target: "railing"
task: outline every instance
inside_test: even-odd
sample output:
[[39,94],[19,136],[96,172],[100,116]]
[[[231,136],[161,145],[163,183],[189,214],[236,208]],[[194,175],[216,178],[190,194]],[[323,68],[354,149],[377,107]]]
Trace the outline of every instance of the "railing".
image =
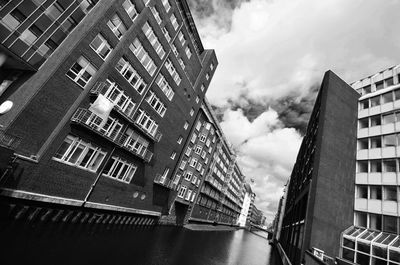
[[13,149],[17,148],[21,141],[21,138],[18,137],[7,133],[3,130],[0,130],[0,146],[2,146]]
[[138,119],[136,118],[134,122],[134,123],[137,128],[148,136],[155,141],[158,142],[160,141],[162,137],[162,133],[158,129],[153,133],[155,134],[152,134],[145,129],[144,129],[140,123],[138,123]]
[[150,162],[152,158],[153,153],[146,148],[138,149],[131,148],[126,145],[126,140],[129,136],[120,132],[117,134],[112,134],[108,135],[105,131],[104,132],[100,126],[101,122],[102,124],[102,119],[97,115],[93,113],[89,110],[83,108],[79,108],[74,114],[71,119],[72,122],[75,122],[84,126],[95,132],[105,138],[111,141],[120,147],[125,149],[137,156],[141,158],[146,162]]

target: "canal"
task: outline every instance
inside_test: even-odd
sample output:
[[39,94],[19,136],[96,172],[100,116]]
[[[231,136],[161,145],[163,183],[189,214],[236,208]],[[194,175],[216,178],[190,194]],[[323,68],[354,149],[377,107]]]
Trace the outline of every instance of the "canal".
[[67,264],[82,264],[89,265],[93,264],[166,265],[220,265],[224,264],[241,265],[276,265],[281,264],[276,261],[266,237],[266,232],[249,232],[244,230],[228,231],[196,231],[175,227],[161,226],[142,228],[127,228],[91,227],[84,226],[80,227],[62,226],[53,223],[41,224],[20,224],[14,223],[1,225],[0,232],[2,242],[1,247],[1,264],[42,264],[56,265]]

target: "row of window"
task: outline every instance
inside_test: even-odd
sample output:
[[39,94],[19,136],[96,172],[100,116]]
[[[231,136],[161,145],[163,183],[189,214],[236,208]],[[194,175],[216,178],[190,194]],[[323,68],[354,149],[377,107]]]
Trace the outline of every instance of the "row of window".
[[155,122],[155,120],[153,120],[151,116],[142,109],[139,109],[138,111],[138,115],[136,121],[144,130],[150,134],[150,135],[155,136],[156,133],[158,128],[158,123]]
[[165,66],[168,71],[177,85],[179,85],[181,81],[181,78],[173,65],[170,59],[167,59],[165,63]]
[[129,48],[141,63],[152,77],[158,67],[156,65],[150,56],[144,48],[138,38],[135,38],[132,44],[130,44]]
[[394,159],[378,159],[374,160],[365,160],[357,161],[357,172],[360,173],[365,173],[370,172],[370,173],[391,172],[396,172],[400,171],[397,168],[398,160]]
[[116,66],[116,70],[126,79],[139,94],[142,94],[145,90],[147,85],[144,80],[137,72],[125,57],[121,57]]
[[143,32],[148,39],[154,49],[160,58],[162,60],[165,55],[165,51],[160,42],[156,36],[153,30],[147,21],[143,26],[142,29]]
[[372,149],[375,148],[389,147],[400,146],[400,133],[395,133],[397,134],[390,134],[379,136],[366,138],[358,139],[358,150]]
[[366,127],[371,127],[399,122],[400,122],[400,112],[390,112],[392,113],[388,113],[380,115],[376,115],[369,117],[359,119],[359,129],[368,128]]
[[182,185],[179,189],[178,193],[178,197],[181,198],[183,198],[188,201],[193,202],[195,200],[196,192],[192,191],[192,190],[187,188],[187,187]]
[[398,201],[398,195],[397,186],[389,186],[369,185],[371,186],[363,185],[356,185],[356,198],[373,199],[378,200],[382,200],[394,201]]
[[189,182],[191,182],[198,187],[199,187],[200,183],[200,178],[198,178],[195,174],[194,175],[192,171],[186,170],[188,171],[185,171],[184,175],[184,179],[188,181]]
[[365,109],[369,109],[367,108],[378,106],[382,104],[389,103],[400,99],[400,89],[396,89],[396,90],[385,93],[381,95],[375,96],[367,99],[361,100],[359,104],[360,108],[360,110]]
[[385,215],[376,214],[363,212],[355,212],[355,225],[362,227],[373,229],[386,232],[393,233],[398,233],[400,232],[399,227],[400,223],[398,219],[400,219],[398,217]]
[[161,117],[164,117],[166,110],[166,108],[162,101],[156,96],[154,92],[150,90],[146,99],[146,100],[153,108]]
[[[394,81],[395,77],[393,76],[381,81],[376,82],[375,85],[375,91],[381,90],[382,89],[393,85],[395,80]],[[368,85],[362,88],[358,89],[356,91],[362,95],[364,95],[372,92],[372,86],[370,85]],[[398,75],[398,80],[400,80],[400,75]]]

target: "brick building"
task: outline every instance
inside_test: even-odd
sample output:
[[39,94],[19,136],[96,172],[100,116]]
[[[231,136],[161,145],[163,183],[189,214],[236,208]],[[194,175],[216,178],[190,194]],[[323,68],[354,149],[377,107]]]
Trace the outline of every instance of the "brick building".
[[0,1],[0,52],[6,59],[0,70],[0,101],[13,107],[0,115],[1,137],[0,165],[1,175],[0,183],[2,200],[7,208],[19,218],[51,218],[55,220],[73,220],[151,224],[163,213],[168,212],[170,203],[175,197],[176,193],[172,187],[164,184],[171,178],[183,149],[197,121],[205,94],[218,63],[214,51],[204,49],[185,0],[56,0],[26,0],[22,1]]

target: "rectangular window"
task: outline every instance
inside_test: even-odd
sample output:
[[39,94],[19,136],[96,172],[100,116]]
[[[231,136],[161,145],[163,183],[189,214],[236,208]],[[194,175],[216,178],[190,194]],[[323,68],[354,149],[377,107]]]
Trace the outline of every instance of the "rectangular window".
[[119,137],[119,134],[123,126],[124,125],[117,120],[117,119],[110,117],[109,116],[104,126],[100,128],[99,129],[100,132],[106,136],[112,139],[112,140],[116,140],[117,137]]
[[[202,151],[201,156],[204,160],[206,156],[206,151]],[[207,163],[206,162],[206,164],[207,164]]]
[[386,232],[393,233],[397,233],[397,217],[393,216],[389,216],[383,215],[383,231]]
[[380,90],[384,88],[384,84],[383,81],[378,81],[380,82],[375,83],[376,87],[376,91]]
[[384,200],[395,201],[397,201],[397,187],[395,186],[385,186],[384,189]]
[[162,74],[159,74],[156,80],[156,82],[159,87],[170,101],[171,101],[174,95],[174,92],[172,88],[169,84],[168,82]]
[[169,2],[169,0],[162,0],[162,3],[167,13],[170,9],[171,7],[171,6]]
[[182,160],[180,166],[178,167],[182,170],[184,170],[185,167],[187,162],[186,160]]
[[187,147],[185,154],[186,156],[190,156],[192,149],[193,148]]
[[151,76],[154,74],[157,68],[154,62],[151,58],[138,39],[137,37],[129,47],[133,54],[134,54]]
[[18,28],[18,27],[26,18],[26,16],[20,11],[16,8],[11,12],[3,17],[1,20],[1,24],[2,24],[10,30],[12,31]]
[[173,65],[173,63],[169,60],[171,59],[167,59],[165,63],[165,66],[168,71],[174,80],[177,85],[179,85],[181,81],[181,78]]
[[383,162],[384,168],[384,172],[396,172],[396,160],[384,160]]
[[146,100],[161,117],[164,117],[164,115],[166,111],[166,107],[165,106],[160,99],[156,96],[154,92],[150,90],[146,99]]
[[133,20],[137,17],[138,13],[135,8],[135,6],[132,2],[131,0],[125,0],[123,4],[123,7],[127,13],[129,17]]
[[170,20],[174,29],[177,30],[177,29],[179,26],[179,25],[176,17],[173,13],[170,18]]
[[161,24],[162,20],[159,14],[159,13],[155,7],[156,6],[151,6],[150,9],[152,13],[158,24]]
[[383,124],[387,124],[394,123],[395,121],[395,117],[394,113],[389,113],[391,114],[386,114],[382,116],[382,120]]
[[194,115],[194,109],[192,107],[189,114],[191,115],[189,116],[192,116]]
[[123,142],[123,146],[127,148],[129,150],[131,150],[138,154],[142,156],[144,156],[146,152],[149,145],[148,141],[141,137],[135,132],[132,129],[128,128],[125,132],[123,136],[126,140]]
[[201,133],[200,140],[200,141],[204,143],[206,139],[206,135],[202,134]]
[[103,60],[106,59],[106,58],[112,50],[111,46],[108,43],[105,39],[101,34],[98,34],[92,41],[90,44],[90,46]]
[[370,172],[376,173],[378,172],[382,172],[382,167],[381,160],[371,160],[370,163]]
[[380,105],[380,96],[376,96],[371,98],[370,97],[370,101],[371,107],[372,107]]
[[[383,142],[385,147],[394,146],[396,146],[396,136],[395,134],[391,134],[389,135],[384,135],[383,138]],[[365,148],[366,149],[369,147]]]
[[68,135],[62,144],[57,151],[53,159],[60,161],[67,164],[86,169],[93,172],[96,172],[105,157],[107,153],[100,148],[90,143],[86,142],[79,138],[74,136]]
[[181,186],[178,193],[178,197],[183,198],[187,189],[187,187],[185,186]]
[[82,11],[83,12],[87,14],[95,5],[98,1],[99,0],[81,0],[79,6],[80,4],[80,8]]
[[205,77],[207,81],[208,79],[209,81],[209,74],[207,73]]
[[202,124],[199,120],[196,125],[196,130],[198,130],[199,131],[201,127]]
[[171,38],[168,31],[164,26],[162,29],[162,31],[168,43],[169,42],[171,41]]
[[191,181],[193,174],[192,172],[188,171],[186,171],[184,177],[185,180],[190,181]]
[[125,26],[120,18],[117,14],[113,14],[115,15],[107,22],[107,24],[111,30],[115,35],[119,40],[127,30],[126,26]]
[[108,162],[104,169],[102,174],[107,177],[109,177],[122,182],[129,183],[130,183],[137,169],[137,167],[132,163],[130,163],[125,160],[115,156],[113,156]]
[[197,144],[195,151],[196,154],[200,155],[202,150],[202,146],[198,145]]
[[176,156],[176,152],[172,152],[170,158],[174,160]]
[[178,38],[182,46],[184,46],[186,42],[186,40],[183,33],[182,32],[181,30],[178,34]]
[[160,58],[161,60],[165,56],[165,52],[160,42],[156,36],[153,30],[147,21],[143,26],[142,29],[143,32],[148,39],[154,49]]
[[182,59],[180,58],[177,59],[182,69],[186,69],[184,68],[186,67]]
[[27,29],[23,32],[21,34],[19,38],[23,41],[28,45],[30,46],[31,45],[41,36],[43,32],[37,26],[33,25]]
[[209,138],[208,138],[206,142],[206,146],[209,147],[210,147],[211,142]]
[[184,130],[187,130],[188,129],[189,123],[186,121],[184,125]]
[[393,93],[391,92],[387,92],[389,93],[382,94],[382,99],[383,103],[388,103],[393,102]]
[[85,87],[92,77],[95,74],[96,70],[83,56],[79,57],[77,61],[70,69],[66,74],[69,77],[81,87]]
[[361,110],[366,109],[370,108],[369,107],[369,100],[367,99],[360,101],[360,108]]
[[46,9],[45,14],[54,21],[58,19],[60,15],[64,12],[64,8],[58,3],[56,2],[54,3]]
[[177,141],[178,144],[181,144],[183,139],[182,136],[179,136],[178,140]]
[[197,171],[201,171],[202,166],[199,162],[197,165],[197,169],[196,167]]
[[371,124],[370,126],[372,127],[381,125],[381,116],[379,115],[375,115],[377,116],[373,116],[370,118]]
[[200,99],[197,95],[195,100],[197,104],[198,102],[199,104],[199,101]]
[[136,123],[140,125],[143,129],[151,135],[154,136],[157,130],[158,126],[158,124],[152,119],[150,115],[145,112],[144,110],[140,109],[138,111],[138,115],[136,121]]
[[213,70],[214,68],[214,66],[212,62],[210,65],[210,69]]
[[190,166],[194,168],[196,167],[198,160],[196,158],[192,158],[192,160],[190,162]]
[[116,66],[117,71],[132,85],[139,94],[143,93],[147,85],[144,81],[143,79],[132,66],[127,60],[125,57],[121,57],[119,61]]
[[192,136],[191,141],[192,143],[196,143],[195,142],[197,138],[197,136],[195,132]]
[[190,200],[191,198],[192,190],[189,189],[185,197],[185,200]]
[[191,50],[188,46],[186,47],[185,48],[185,52],[188,58],[190,59],[192,54]]

